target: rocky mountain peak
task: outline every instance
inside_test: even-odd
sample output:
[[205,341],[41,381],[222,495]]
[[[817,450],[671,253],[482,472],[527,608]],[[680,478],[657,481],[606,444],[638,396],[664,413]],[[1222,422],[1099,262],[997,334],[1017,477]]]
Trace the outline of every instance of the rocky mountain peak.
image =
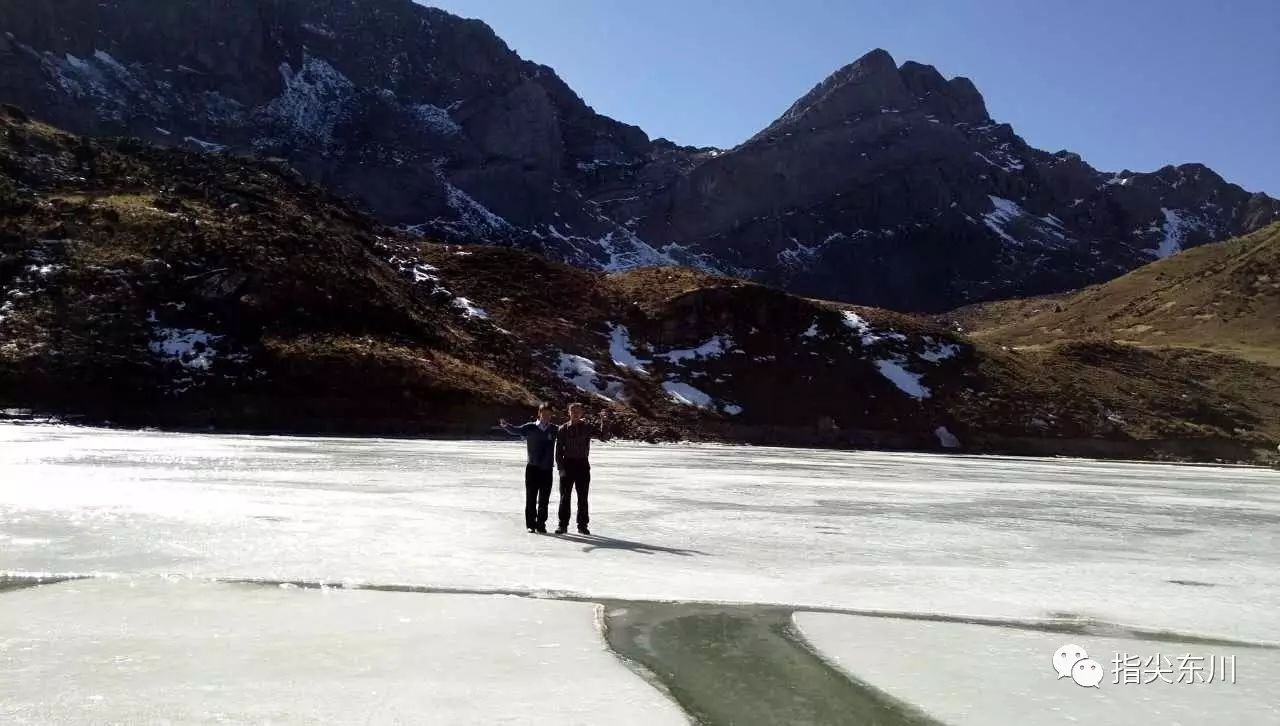
[[883,49],[874,49],[831,75],[796,102],[762,134],[768,134],[791,128],[820,128],[857,121],[876,114],[904,112],[919,109],[948,122],[982,123],[990,121],[982,96],[969,79],[961,77],[948,80],[933,66],[909,60],[899,67],[891,55]]
[[883,49],[875,49],[833,73],[798,100],[776,121],[765,130],[765,134],[779,131],[789,127],[824,127],[900,105],[910,94],[891,55]]
[[920,104],[934,114],[952,122],[982,123],[990,121],[983,97],[968,78],[958,77],[948,80],[932,66],[907,60],[899,69],[904,82]]
[[1280,205],[1265,195],[1251,195],[1196,164],[1147,173],[1101,173],[1070,151],[1052,155],[1031,147],[1006,124],[993,122],[974,83],[911,60],[900,66],[886,50],[875,49],[821,81],[764,131],[732,149],[695,148],[648,137],[642,130],[597,113],[549,68],[520,57],[485,24],[401,0],[169,0],[159,12],[153,0],[47,0],[37,3],[0,2],[0,103],[12,103],[43,121],[89,136],[125,136],[200,153],[276,158],[391,224],[442,241],[520,246],[578,266],[610,270],[677,265],[764,282],[805,294],[910,310],[936,310],[985,299],[1059,291],[1112,278],[1156,258],[1276,220]]

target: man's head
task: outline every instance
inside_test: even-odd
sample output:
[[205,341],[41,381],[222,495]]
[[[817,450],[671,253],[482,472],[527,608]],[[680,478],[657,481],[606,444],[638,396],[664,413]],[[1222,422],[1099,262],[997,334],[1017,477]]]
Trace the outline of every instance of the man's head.
[[569,406],[568,411],[570,422],[576,422],[582,419],[585,413],[585,409],[582,403],[574,403]]
[[551,422],[552,416],[552,406],[548,403],[542,403],[538,409],[538,419],[539,423],[548,424]]

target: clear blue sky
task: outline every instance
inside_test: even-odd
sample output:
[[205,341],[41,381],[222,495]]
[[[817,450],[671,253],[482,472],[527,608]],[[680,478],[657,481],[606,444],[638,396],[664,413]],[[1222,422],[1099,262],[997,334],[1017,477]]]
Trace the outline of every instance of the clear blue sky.
[[885,47],[899,63],[912,59],[934,65],[946,76],[967,75],[978,85],[994,118],[1010,123],[1029,143],[1049,151],[1069,148],[1100,169],[1149,171],[1168,163],[1201,161],[1247,189],[1280,196],[1280,0],[720,0],[424,0],[455,14],[482,19],[524,57],[551,66],[597,111],[683,144],[731,147],[765,126],[829,73],[875,47]]

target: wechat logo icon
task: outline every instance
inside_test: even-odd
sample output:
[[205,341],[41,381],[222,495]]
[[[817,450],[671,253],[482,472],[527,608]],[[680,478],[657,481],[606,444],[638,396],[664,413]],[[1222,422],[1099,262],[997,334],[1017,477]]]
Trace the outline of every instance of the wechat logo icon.
[[1059,648],[1052,657],[1052,666],[1058,678],[1070,678],[1079,686],[1097,688],[1104,675],[1104,670],[1101,664],[1090,658],[1083,647],[1072,644],[1066,644]]

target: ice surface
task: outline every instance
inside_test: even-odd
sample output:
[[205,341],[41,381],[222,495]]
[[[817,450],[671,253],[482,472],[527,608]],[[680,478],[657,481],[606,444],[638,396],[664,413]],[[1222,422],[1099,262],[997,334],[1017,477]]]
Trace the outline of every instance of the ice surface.
[[594,544],[527,535],[522,525],[524,447],[521,443],[205,435],[0,425],[0,537],[0,572],[111,573],[372,583],[583,594],[592,597],[757,602],[1036,621],[1069,613],[1072,617],[1205,635],[1280,642],[1280,476],[1271,470],[1063,460],[680,445],[602,444],[593,447],[592,530],[602,537]]
[[681,710],[606,650],[592,604],[506,597],[301,589],[165,580],[95,580],[64,583],[0,594],[0,719],[8,724],[129,723],[419,723],[686,724]]
[[[1238,726],[1265,726],[1280,723],[1280,706],[1274,697],[1274,674],[1280,671],[1280,651],[1078,635],[982,625],[798,612],[793,618],[805,637],[825,656],[858,679],[900,699],[953,726],[983,726],[1012,723],[1024,725],[1157,723],[1168,724],[1229,723]],[[1097,689],[1081,687],[1069,678],[1059,679],[1051,664],[1055,650],[1066,644],[1079,645],[1105,669],[1105,677]],[[1190,680],[1209,676],[1181,670],[1179,658],[1191,655],[1185,662],[1208,665],[1210,659],[1235,657],[1236,682],[1176,682],[1182,672]],[[1138,673],[1139,680],[1145,681],[1168,657],[1172,672],[1147,683],[1124,683],[1124,673]],[[1126,657],[1154,663],[1144,676],[1142,666],[1123,667]],[[1122,667],[1113,667],[1118,657]]]

